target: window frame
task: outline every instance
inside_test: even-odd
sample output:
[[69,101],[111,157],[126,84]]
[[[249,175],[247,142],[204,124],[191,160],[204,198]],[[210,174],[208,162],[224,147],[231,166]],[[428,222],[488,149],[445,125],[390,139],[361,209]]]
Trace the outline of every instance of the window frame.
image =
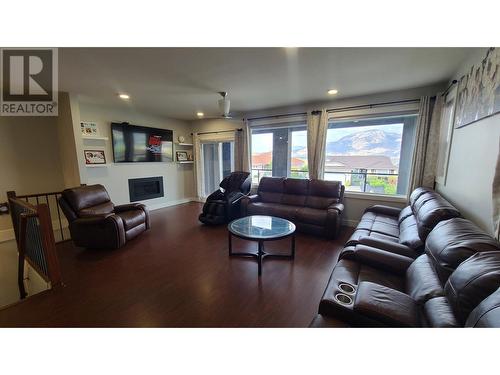
[[[414,107],[397,108],[393,110],[380,111],[378,110],[373,112],[369,110],[357,111],[350,111],[349,114],[345,114],[341,116],[335,116],[339,113],[332,112],[329,114],[328,121],[328,131],[332,122],[339,122],[343,121],[347,122],[359,120],[380,119],[386,117],[394,117],[415,116],[416,122],[413,137],[412,149],[409,158],[409,165],[412,166],[415,155],[415,149],[416,129],[418,122],[418,104]],[[406,194],[390,194],[363,192],[349,191],[346,189],[344,195],[348,198],[364,199],[369,200],[386,202],[405,203],[407,200],[410,193],[407,188]],[[325,137],[325,151],[326,147],[327,137]],[[349,127],[363,127],[354,125]],[[398,171],[398,180],[400,175],[399,170]],[[409,172],[411,176],[411,170]]]
[[[283,177],[290,177],[292,170],[291,171],[292,153],[292,146],[291,142],[292,138],[292,133],[295,131],[306,131],[306,136],[308,131],[306,118],[301,119],[291,119],[287,121],[281,121],[277,123],[270,122],[268,123],[260,123],[257,125],[250,124],[250,158],[252,162],[253,152],[253,135],[256,133],[271,133],[276,130],[284,129],[288,129],[287,152],[287,175]],[[255,183],[252,178],[252,187],[258,186],[260,179]],[[255,170],[251,161],[250,169],[253,177],[253,170]],[[274,153],[274,138],[272,152]],[[306,165],[308,168],[307,160],[306,158]],[[273,166],[270,171],[273,172]],[[307,148],[307,140],[306,142],[306,150]]]

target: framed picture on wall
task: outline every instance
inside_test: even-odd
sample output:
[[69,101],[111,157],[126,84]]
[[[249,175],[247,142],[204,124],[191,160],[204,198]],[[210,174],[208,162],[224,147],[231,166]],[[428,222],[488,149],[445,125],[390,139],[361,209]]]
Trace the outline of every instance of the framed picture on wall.
[[81,130],[82,136],[92,137],[93,136],[98,136],[98,130],[97,123],[93,122],[81,122]]
[[177,151],[176,154],[177,161],[187,161],[189,160],[188,153],[185,151]]
[[453,123],[454,125],[456,106],[458,88],[456,84],[447,94],[444,99],[443,108],[441,112],[440,127],[436,172],[436,182],[442,185],[446,185],[446,179],[448,167],[449,156],[454,128]]
[[85,162],[88,165],[102,164],[106,164],[106,159],[104,150],[84,150]]

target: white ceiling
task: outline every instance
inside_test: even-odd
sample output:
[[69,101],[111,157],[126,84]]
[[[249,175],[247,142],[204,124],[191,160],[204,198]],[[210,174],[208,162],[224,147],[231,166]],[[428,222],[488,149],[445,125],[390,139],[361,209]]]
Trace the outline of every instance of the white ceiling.
[[[331,99],[325,92],[331,87],[339,90],[338,98],[343,98],[423,86],[448,80],[457,70],[460,64],[473,49],[469,48],[216,48],[61,48],[59,52],[60,90],[80,94],[82,101],[113,105],[132,106],[138,110],[180,119],[196,119],[196,111],[203,111],[207,117],[218,115],[218,91],[228,91],[231,102],[231,111],[241,113],[275,107],[300,104]],[[127,104],[115,94],[124,92],[132,96]]]

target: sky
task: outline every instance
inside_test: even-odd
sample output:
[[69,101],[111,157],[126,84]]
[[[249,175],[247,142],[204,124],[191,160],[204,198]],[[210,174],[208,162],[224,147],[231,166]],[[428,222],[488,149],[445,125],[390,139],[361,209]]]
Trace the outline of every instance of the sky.
[[[378,129],[382,128],[384,131],[393,133],[402,134],[403,128],[403,124],[395,124],[391,125],[381,125],[369,126],[346,128],[329,129],[327,133],[327,143],[336,141],[345,136],[353,134],[362,131]],[[253,153],[260,153],[272,151],[272,133],[266,133],[262,134],[256,134],[252,135],[252,149]],[[297,131],[292,133],[292,148],[297,146],[306,147],[307,143],[307,132],[305,131]]]

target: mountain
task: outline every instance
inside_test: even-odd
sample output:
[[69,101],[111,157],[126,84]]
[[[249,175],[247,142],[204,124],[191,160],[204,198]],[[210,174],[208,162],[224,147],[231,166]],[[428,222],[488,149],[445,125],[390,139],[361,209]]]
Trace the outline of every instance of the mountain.
[[[397,133],[389,132],[379,129],[362,131],[349,135],[343,137],[336,141],[327,143],[326,148],[327,155],[381,155],[388,156],[396,166],[399,164],[401,141],[402,135]],[[300,146],[294,146],[292,150],[292,157],[303,158],[307,156],[306,147]]]
[[349,135],[343,137],[336,141],[327,143],[326,148],[327,155],[384,155],[389,157],[398,164],[399,160],[402,134],[388,132],[379,129],[362,131]]

